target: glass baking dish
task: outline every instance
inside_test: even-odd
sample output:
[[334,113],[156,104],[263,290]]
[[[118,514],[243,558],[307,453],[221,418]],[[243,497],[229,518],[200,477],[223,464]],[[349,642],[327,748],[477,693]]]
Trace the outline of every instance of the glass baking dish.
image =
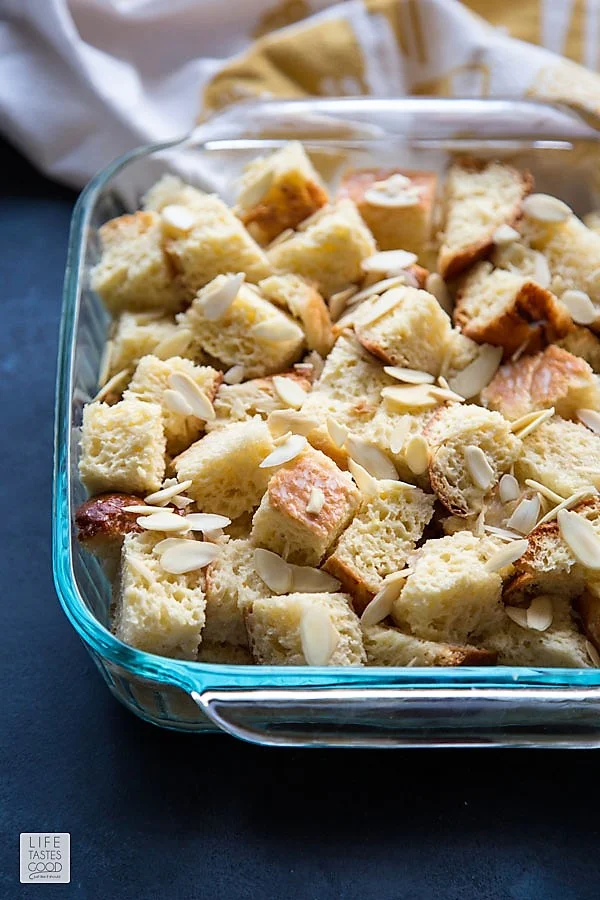
[[442,170],[452,152],[461,151],[489,157],[509,158],[533,171],[538,187],[565,199],[579,215],[600,206],[600,132],[596,121],[569,108],[530,101],[348,98],[315,100],[251,102],[226,110],[181,140],[139,149],[115,161],[91,181],[80,196],[73,215],[65,281],[57,383],[53,520],[53,561],[56,589],[66,614],[92,656],[113,694],[138,716],[160,726],[187,731],[221,731],[266,745],[391,747],[402,746],[600,747],[600,670],[505,667],[448,669],[257,667],[182,662],[145,653],[121,643],[108,629],[109,585],[97,561],[78,545],[73,526],[73,510],[86,497],[77,472],[77,449],[83,404],[94,395],[108,318],[98,298],[89,288],[89,270],[98,258],[97,228],[107,219],[138,207],[141,195],[163,172],[172,171],[203,188],[217,191],[231,202],[231,181],[249,160],[293,137],[302,140],[322,174],[333,184],[342,166],[375,164]]

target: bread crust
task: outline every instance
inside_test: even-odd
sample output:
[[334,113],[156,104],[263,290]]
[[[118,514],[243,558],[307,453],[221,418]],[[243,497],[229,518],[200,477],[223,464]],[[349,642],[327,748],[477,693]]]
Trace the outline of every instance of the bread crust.
[[77,539],[85,546],[89,546],[90,541],[121,539],[126,533],[142,533],[143,529],[137,524],[137,514],[124,511],[124,507],[134,505],[145,505],[144,500],[136,495],[114,492],[100,494],[91,498],[80,505],[75,513],[75,523],[78,530]]
[[258,243],[264,246],[288,228],[293,228],[328,203],[327,193],[320,185],[313,181],[296,179],[293,184],[283,181],[277,185],[277,200],[269,203],[270,192],[258,203],[248,209],[241,210],[238,216]]
[[368,588],[360,574],[343,560],[338,557],[333,553],[323,564],[322,568],[341,582],[343,591],[351,595],[353,600],[353,606],[358,615],[362,614],[367,606],[376,594]]

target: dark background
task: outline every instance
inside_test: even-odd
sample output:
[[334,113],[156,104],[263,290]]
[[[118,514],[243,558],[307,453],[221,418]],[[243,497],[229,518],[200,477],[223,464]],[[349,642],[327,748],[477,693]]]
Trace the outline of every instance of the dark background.
[[2,494],[1,689],[5,697],[0,740],[1,898],[46,896],[40,885],[19,885],[18,848],[20,831],[68,831],[71,835],[71,885],[45,886],[49,896],[143,900],[169,898],[329,900],[335,898],[502,900],[596,900],[600,895],[600,751],[285,751],[244,745],[229,737],[170,734],[135,719],[112,699],[60,608],[52,584],[50,556],[51,451],[56,348],[69,220],[76,195],[39,177],[10,147],[0,144],[0,358]]

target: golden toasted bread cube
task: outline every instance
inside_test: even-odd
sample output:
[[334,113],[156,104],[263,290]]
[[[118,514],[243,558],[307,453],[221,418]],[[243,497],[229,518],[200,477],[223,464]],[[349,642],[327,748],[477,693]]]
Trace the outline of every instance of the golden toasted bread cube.
[[523,439],[521,452],[515,464],[515,475],[522,481],[528,478],[542,483],[565,498],[591,485],[600,487],[600,437],[581,424],[569,421],[556,416],[539,426]]
[[574,326],[565,336],[556,342],[556,344],[575,356],[579,357],[587,362],[596,374],[600,373],[600,339],[588,328],[584,326]]
[[[289,409],[289,405],[282,398],[278,392],[275,385],[283,382],[275,382],[273,375],[262,378],[257,378],[238,384],[221,384],[214,400],[214,406],[216,418],[207,424],[207,431],[213,431],[237,421],[245,421],[257,415],[266,420],[273,411]],[[313,384],[304,374],[293,372],[283,372],[279,377],[288,380],[299,387],[308,395]]]
[[301,322],[306,338],[307,347],[325,358],[331,349],[334,340],[332,326],[328,308],[323,298],[315,288],[297,275],[276,275],[261,281],[259,287],[266,298],[285,309],[297,320]]

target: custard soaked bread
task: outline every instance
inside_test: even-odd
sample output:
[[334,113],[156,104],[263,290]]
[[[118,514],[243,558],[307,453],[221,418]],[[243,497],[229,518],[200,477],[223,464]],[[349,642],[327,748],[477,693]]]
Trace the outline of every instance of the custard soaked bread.
[[84,406],[79,457],[81,479],[90,496],[74,517],[83,545],[97,555],[114,581],[112,627],[119,638],[134,647],[206,665],[415,666],[513,665],[581,667],[600,666],[600,421],[599,236],[558,199],[532,193],[532,178],[504,161],[455,160],[446,175],[373,167],[346,173],[337,194],[322,182],[300,143],[294,142],[249,166],[238,185],[236,206],[167,174],[145,194],[144,209],[108,222],[100,231],[101,256],[91,282],[113,318],[95,397]]

